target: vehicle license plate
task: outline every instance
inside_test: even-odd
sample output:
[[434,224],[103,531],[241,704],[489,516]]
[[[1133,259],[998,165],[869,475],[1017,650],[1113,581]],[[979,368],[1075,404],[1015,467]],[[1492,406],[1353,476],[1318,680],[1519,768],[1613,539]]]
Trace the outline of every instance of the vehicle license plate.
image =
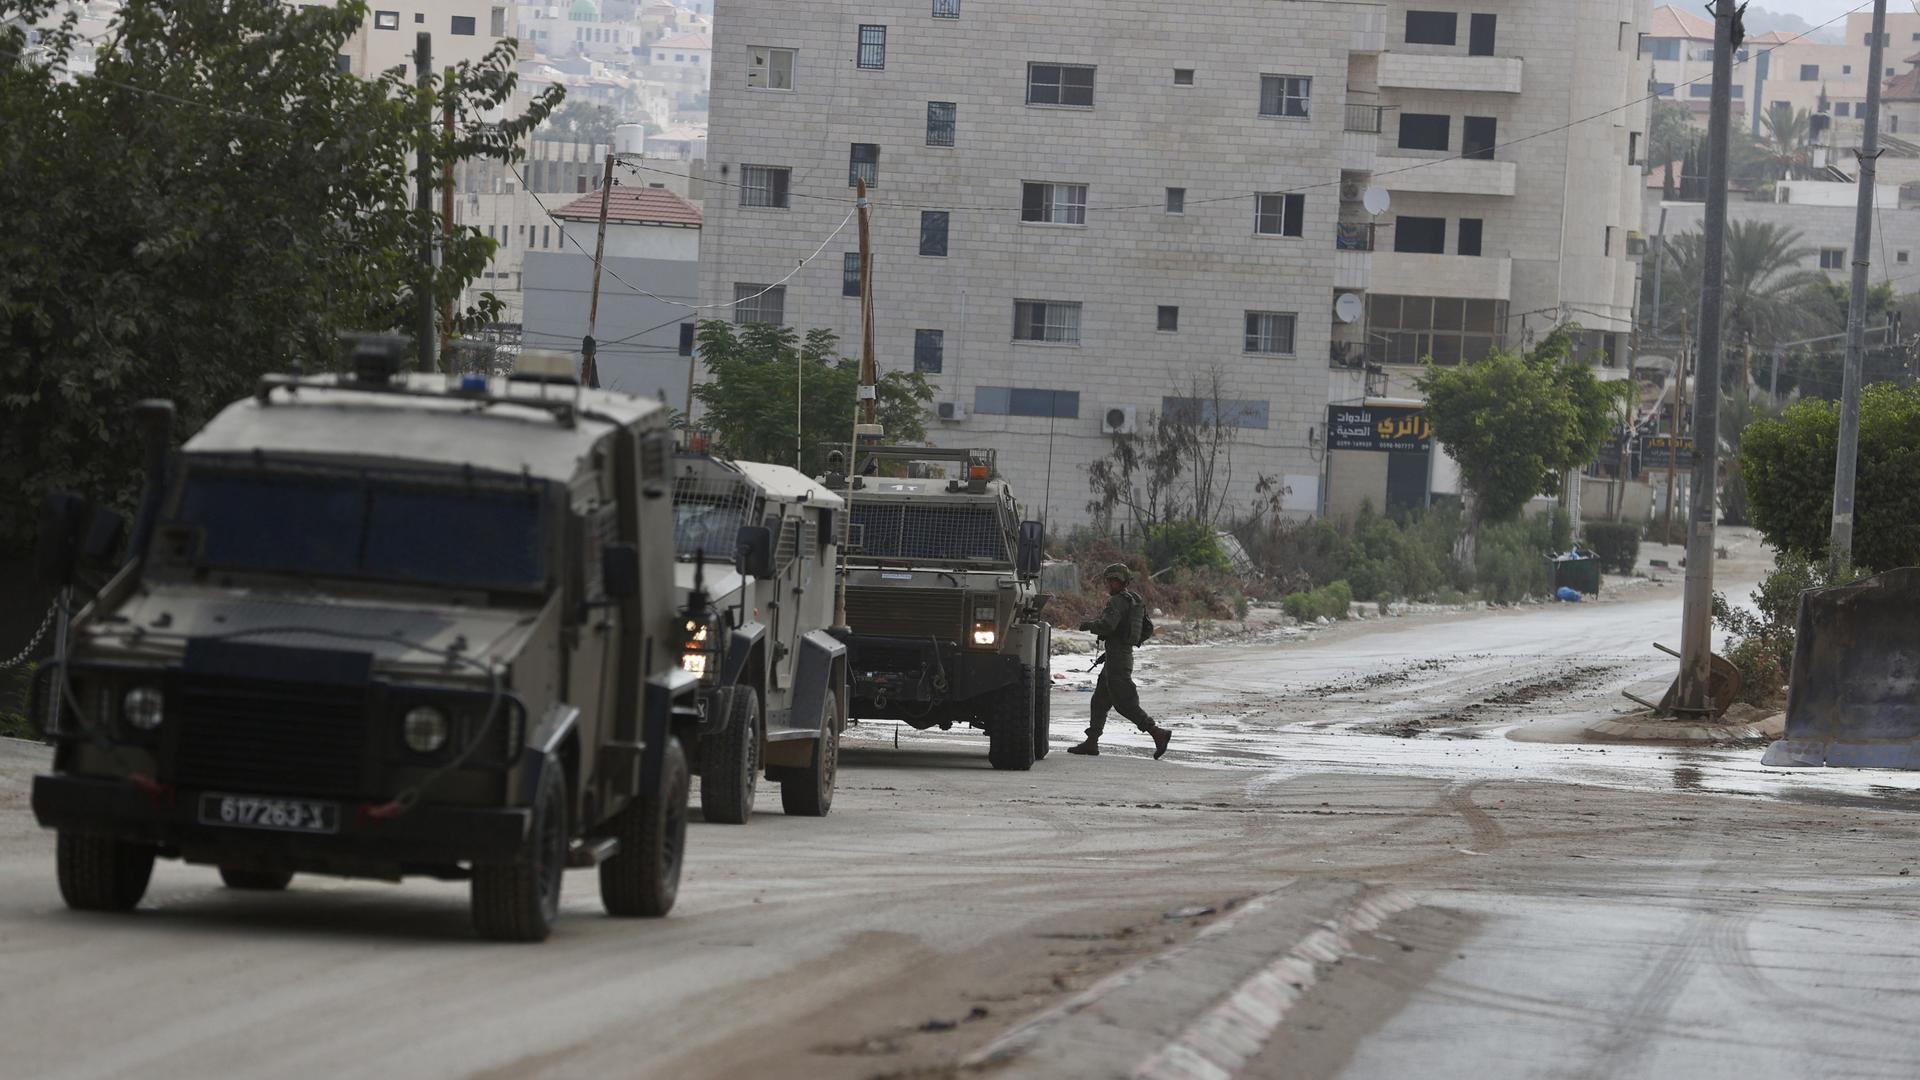
[[304,833],[334,834],[339,831],[340,813],[337,803],[301,799],[202,793],[199,804],[199,819],[201,824]]

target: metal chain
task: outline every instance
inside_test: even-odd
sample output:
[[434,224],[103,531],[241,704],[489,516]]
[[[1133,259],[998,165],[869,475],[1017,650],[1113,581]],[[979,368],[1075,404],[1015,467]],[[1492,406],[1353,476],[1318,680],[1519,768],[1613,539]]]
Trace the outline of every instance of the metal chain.
[[21,666],[33,656],[47,633],[54,623],[59,607],[57,599],[49,608],[39,627],[23,650],[10,660],[0,663],[0,672]]

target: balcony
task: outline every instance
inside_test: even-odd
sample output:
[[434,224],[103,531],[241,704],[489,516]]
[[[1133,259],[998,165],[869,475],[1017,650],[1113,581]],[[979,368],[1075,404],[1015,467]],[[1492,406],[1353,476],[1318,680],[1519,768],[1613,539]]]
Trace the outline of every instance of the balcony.
[[1370,252],[1374,250],[1376,228],[1374,223],[1341,221],[1337,223],[1336,238],[1336,251]]
[[1380,251],[1371,257],[1371,291],[1376,294],[1507,300],[1511,298],[1511,259],[1501,258]]
[[1345,131],[1377,134],[1382,131],[1382,116],[1384,108],[1376,105],[1346,104],[1345,109]]
[[1375,181],[1395,192],[1495,196],[1513,196],[1516,191],[1517,166],[1512,162],[1456,158],[1419,158],[1383,155],[1375,158]]
[[1401,52],[1388,52],[1381,55],[1378,68],[1378,85],[1383,88],[1516,94],[1521,92],[1524,62],[1515,57],[1473,56],[1454,54],[1425,54]]

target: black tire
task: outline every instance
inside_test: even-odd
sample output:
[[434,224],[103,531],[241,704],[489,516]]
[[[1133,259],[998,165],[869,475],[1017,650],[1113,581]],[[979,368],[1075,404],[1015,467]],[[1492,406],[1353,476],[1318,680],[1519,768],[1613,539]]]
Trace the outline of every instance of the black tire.
[[723,688],[716,692],[713,704],[716,714],[725,718],[725,727],[711,737],[702,739],[701,808],[706,822],[744,824],[751,818],[761,771],[760,736],[760,711],[757,692],[750,686]]
[[822,720],[821,735],[814,743],[814,749],[809,765],[803,769],[782,770],[779,775],[783,811],[790,816],[825,817],[830,811],[837,777],[839,744],[837,695],[829,696]]
[[1035,761],[1035,707],[1034,668],[1022,664],[1019,678],[1015,684],[1001,691],[999,705],[989,722],[989,760],[994,769],[1007,771],[1025,771],[1031,769]]
[[150,880],[156,853],[153,846],[122,841],[114,838],[60,831],[57,840],[56,860],[58,884],[65,903],[74,910],[112,912],[123,912],[133,909],[144,895]]
[[558,759],[550,759],[541,772],[528,834],[520,858],[509,864],[475,864],[470,889],[473,922],[480,935],[490,940],[512,942],[544,942],[558,916],[561,889],[570,841],[567,785]]
[[281,891],[288,888],[295,876],[292,872],[252,870],[222,866],[218,869],[224,884],[231,889],[249,891]]
[[619,853],[602,863],[599,868],[601,896],[608,915],[616,917],[662,917],[670,911],[677,897],[684,857],[691,778],[685,752],[678,737],[668,737],[659,783],[628,804],[615,818],[614,829],[621,846]]
[[1050,632],[1049,628],[1040,635],[1039,652],[1034,669],[1034,756],[1036,761],[1045,759],[1050,751],[1051,673]]

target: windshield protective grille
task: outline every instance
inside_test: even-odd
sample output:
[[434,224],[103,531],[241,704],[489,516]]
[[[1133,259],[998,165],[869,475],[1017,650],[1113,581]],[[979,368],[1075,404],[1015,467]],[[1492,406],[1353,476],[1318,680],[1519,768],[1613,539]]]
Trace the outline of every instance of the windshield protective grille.
[[1005,562],[1010,558],[1007,543],[993,505],[979,502],[957,502],[951,505],[874,501],[861,501],[856,497],[852,512],[853,523],[860,531],[859,558],[868,559]]
[[733,475],[711,476],[687,474],[676,478],[674,490],[675,540],[676,557],[689,560],[701,555],[708,560],[731,560],[737,546],[739,529],[749,524],[755,493],[744,481]]

